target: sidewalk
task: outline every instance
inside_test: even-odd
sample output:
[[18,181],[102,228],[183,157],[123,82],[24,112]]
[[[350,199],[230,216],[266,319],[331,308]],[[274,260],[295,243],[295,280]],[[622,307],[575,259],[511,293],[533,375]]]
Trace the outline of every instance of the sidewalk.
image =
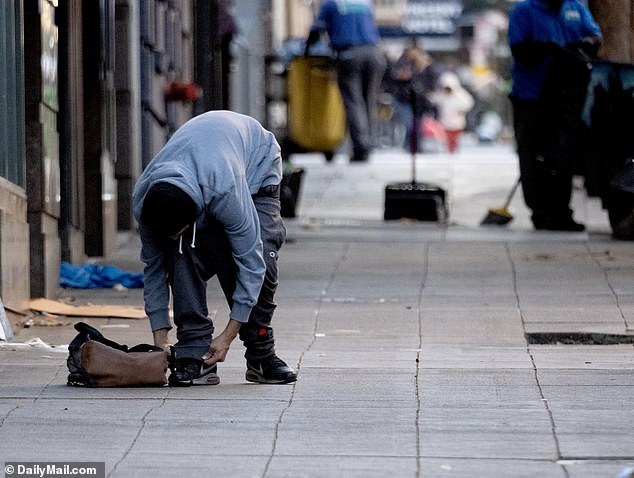
[[[590,232],[570,234],[533,232],[519,193],[510,207],[516,219],[504,229],[477,227],[489,208],[500,207],[517,174],[517,165],[509,148],[468,149],[460,156],[426,155],[419,157],[419,179],[438,182],[449,190],[451,206],[449,228],[429,224],[382,221],[382,189],[388,181],[409,179],[410,158],[400,152],[379,151],[368,164],[350,165],[340,156],[327,165],[319,155],[295,156],[296,164],[307,169],[298,218],[288,221],[289,240],[281,252],[278,309],[274,322],[278,354],[299,370],[299,382],[286,386],[264,386],[245,383],[242,344],[236,343],[219,370],[221,385],[185,389],[78,389],[66,387],[66,354],[42,349],[23,351],[0,350],[0,457],[5,461],[105,461],[107,477],[215,476],[231,477],[611,477],[628,464],[634,465],[634,346],[634,249],[631,243],[611,241],[607,221],[597,202],[575,191],[575,217],[588,225]],[[145,320],[91,319],[109,338],[130,344],[152,340]],[[142,305],[142,290],[65,290],[78,302]],[[67,344],[75,334],[71,326],[23,328],[17,335],[18,341],[38,337],[50,344]],[[132,271],[140,271],[138,237],[122,234],[120,246],[109,262]],[[227,309],[215,279],[208,289],[210,309],[220,327],[227,319]],[[549,342],[565,333],[574,342],[566,345]],[[602,341],[625,342],[612,345],[597,345]]]

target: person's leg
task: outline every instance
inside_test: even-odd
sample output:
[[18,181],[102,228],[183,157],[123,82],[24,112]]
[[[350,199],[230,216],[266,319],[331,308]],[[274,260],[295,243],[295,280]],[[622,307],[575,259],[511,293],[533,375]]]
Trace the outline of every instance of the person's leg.
[[176,358],[189,358],[200,359],[209,348],[214,328],[211,320],[208,316],[208,311],[206,299],[206,280],[213,274],[201,260],[196,249],[190,248],[191,230],[189,234],[182,237],[182,247],[179,240],[169,242],[169,250],[166,256],[167,275],[172,293],[174,316],[174,321],[177,331],[177,342],[174,346],[174,353]]
[[[286,238],[286,230],[280,212],[279,187],[273,196],[267,196],[271,191],[252,197],[258,214],[266,270],[263,284],[256,304],[252,310],[249,321],[241,326],[239,335],[246,348],[245,355],[247,362],[247,380],[262,383],[288,383],[296,380],[296,373],[276,356],[274,334],[271,322],[276,307],[275,294],[278,284],[278,270],[277,266],[278,252]],[[227,300],[231,306],[235,285],[237,268],[230,254],[224,253],[216,259],[215,268]],[[225,247],[229,247],[228,240]],[[227,256],[231,262],[226,261]]]
[[543,173],[543,194],[545,201],[541,214],[535,218],[533,222],[538,229],[577,231],[583,230],[584,226],[575,222],[570,204],[572,193],[573,161],[570,143],[573,139],[568,129],[566,116],[562,114],[561,105],[551,104],[542,104],[540,118],[537,122],[540,126],[539,140],[540,144],[539,149],[542,160],[541,164]]
[[346,115],[348,130],[352,144],[353,152],[351,160],[365,161],[370,150],[370,142],[369,127],[366,104],[363,95],[363,85],[362,70],[360,59],[352,52],[348,51],[343,54],[349,55],[344,58],[340,57],[337,63],[337,71],[338,83]]
[[[548,115],[551,119],[552,137],[552,144],[545,154],[546,160],[552,170],[551,188],[552,192],[552,209],[556,227],[561,226],[562,229],[583,230],[582,226],[575,223],[572,218],[573,212],[570,206],[572,195],[572,183],[574,167],[574,162],[579,156],[580,152],[578,148],[580,141],[579,136],[581,132],[574,127],[580,120],[567,114],[565,105],[554,105]],[[582,114],[579,110],[579,119]]]
[[458,147],[458,143],[461,131],[459,130],[445,130],[447,144],[447,148],[449,153],[455,153]]
[[549,179],[543,157],[540,153],[540,126],[541,117],[538,103],[513,100],[513,115],[514,129],[520,168],[520,177],[525,204],[532,212],[533,223],[537,225],[546,220],[549,214],[548,199],[548,185]]
[[172,372],[169,378],[170,386],[215,385],[219,383],[216,365],[206,367],[202,360],[210,345],[214,328],[211,320],[208,316],[208,310],[206,300],[206,281],[215,273],[201,253],[203,250],[191,248],[191,235],[192,231],[188,231],[181,240],[171,241],[165,257],[168,279],[172,293],[174,316],[178,340],[173,349],[174,362],[170,366]]
[[271,326],[272,317],[276,308],[275,295],[278,284],[278,252],[286,239],[286,230],[280,214],[280,206],[278,197],[260,196],[253,196],[260,223],[261,238],[263,243],[263,253],[266,266],[266,271],[263,284],[256,304],[252,311],[248,322],[241,327],[240,336],[246,347],[245,357],[247,361],[267,359],[275,354],[273,330]]
[[395,108],[399,123],[400,123],[404,126],[406,133],[403,144],[403,148],[409,151],[411,147],[411,138],[413,126],[413,119],[412,121],[413,113],[410,104],[402,101],[396,101]]
[[384,76],[387,64],[385,57],[381,50],[375,47],[367,47],[362,50],[365,57],[363,69],[363,94],[365,105],[368,124],[369,144],[371,148],[375,145],[372,139],[376,137],[376,125],[378,97],[382,80]]
[[237,266],[233,257],[231,246],[223,226],[215,220],[208,219],[208,224],[202,234],[197,233],[196,248],[197,254],[203,258],[208,268],[214,272],[217,276],[227,302],[229,309],[233,304],[233,295],[236,286],[237,272]]

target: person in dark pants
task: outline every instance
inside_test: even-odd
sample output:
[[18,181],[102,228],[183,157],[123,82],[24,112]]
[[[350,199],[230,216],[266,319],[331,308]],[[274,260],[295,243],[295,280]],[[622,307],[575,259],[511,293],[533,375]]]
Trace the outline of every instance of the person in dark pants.
[[573,220],[570,204],[575,153],[578,141],[577,129],[580,119],[586,86],[590,74],[588,58],[596,53],[601,41],[601,33],[589,10],[578,0],[524,0],[516,5],[510,14],[508,36],[514,62],[512,71],[513,85],[511,96],[515,134],[520,166],[521,183],[526,204],[532,211],[532,221],[536,229],[571,231],[583,231],[585,227]]
[[316,21],[312,27],[306,43],[306,55],[312,44],[318,40],[321,32],[327,32],[331,45],[337,56],[338,85],[342,96],[353,152],[350,161],[366,161],[373,147],[374,122],[378,91],[387,65],[385,56],[378,47],[379,38],[371,0],[326,0],[322,2]]
[[[272,133],[266,130],[254,118],[227,111],[212,111],[197,116],[181,126],[148,165],[136,183],[133,195],[133,212],[138,222],[142,244],[141,259],[145,264],[145,307],[153,333],[155,345],[165,348],[169,347],[168,331],[172,328],[168,314],[171,291],[178,342],[173,347],[174,362],[169,382],[173,386],[219,383],[216,363],[224,361],[230,346],[238,333],[246,348],[245,356],[247,363],[246,380],[259,383],[288,383],[296,380],[297,374],[276,355],[271,321],[276,306],[274,298],[278,283],[277,254],[286,237],[286,230],[280,214],[279,187],[282,174],[280,148]],[[230,308],[230,318],[225,329],[212,340],[214,325],[208,314],[206,295],[207,281],[215,274],[218,278]]]

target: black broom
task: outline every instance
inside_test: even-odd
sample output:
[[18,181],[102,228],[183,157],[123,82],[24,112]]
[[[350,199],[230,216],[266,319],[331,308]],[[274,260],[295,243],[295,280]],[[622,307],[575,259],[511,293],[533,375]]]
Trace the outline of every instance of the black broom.
[[508,224],[513,220],[513,216],[508,210],[508,208],[514,196],[514,195],[520,184],[520,179],[518,178],[508,195],[503,207],[489,210],[487,214],[481,222],[481,225],[495,225],[502,226]]

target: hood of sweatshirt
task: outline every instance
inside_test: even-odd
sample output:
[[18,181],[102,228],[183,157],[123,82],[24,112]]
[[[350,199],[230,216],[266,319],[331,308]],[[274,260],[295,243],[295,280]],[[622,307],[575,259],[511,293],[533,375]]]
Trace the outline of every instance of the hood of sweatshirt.
[[278,183],[282,180],[280,148],[273,134],[265,129],[254,118],[228,111],[211,111],[198,116],[190,120],[177,130],[167,143],[148,165],[136,183],[133,195],[133,214],[139,222],[145,196],[152,185],[158,182],[168,182],[180,188],[190,196],[196,204],[198,217],[205,211],[213,213],[215,200],[233,189],[249,188],[242,194],[255,194],[261,187]]

